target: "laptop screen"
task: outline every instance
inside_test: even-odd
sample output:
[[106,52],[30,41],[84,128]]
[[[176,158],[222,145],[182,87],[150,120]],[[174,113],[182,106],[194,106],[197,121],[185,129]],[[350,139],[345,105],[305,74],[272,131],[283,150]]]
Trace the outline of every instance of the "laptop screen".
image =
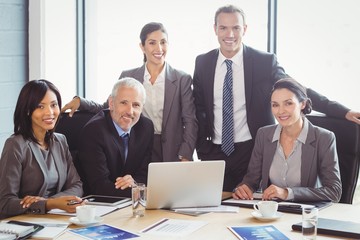
[[149,209],[161,209],[159,208],[171,209],[187,207],[200,207],[219,206],[221,202],[225,165],[225,161],[221,160],[215,160],[211,161],[179,162],[158,162],[149,164],[147,194],[147,201],[146,208]]

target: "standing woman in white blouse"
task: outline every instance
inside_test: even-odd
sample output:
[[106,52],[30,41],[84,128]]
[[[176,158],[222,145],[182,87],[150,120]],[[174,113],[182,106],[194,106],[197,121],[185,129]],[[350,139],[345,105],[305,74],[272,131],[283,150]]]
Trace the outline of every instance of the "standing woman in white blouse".
[[[152,155],[152,161],[160,162],[179,161],[185,161],[192,160],[197,136],[198,126],[195,111],[194,99],[192,89],[192,79],[190,75],[186,73],[171,67],[165,60],[169,44],[167,31],[161,23],[152,22],[145,25],[142,29],[140,35],[140,47],[144,55],[144,64],[140,67],[128,70],[122,72],[120,78],[127,77],[131,77],[140,81],[145,87],[147,96],[147,100],[144,106],[143,114],[152,120],[155,128],[154,145]],[[107,102],[100,104],[81,98],[77,97],[63,107],[62,112],[70,108],[72,114],[76,109],[97,112],[104,108],[108,107]]]
[[258,130],[253,151],[246,175],[241,183],[234,189],[233,197],[237,199],[253,199],[253,192],[260,187],[263,191],[263,199],[267,200],[275,198],[284,200],[305,201],[321,201],[326,200],[336,202],[340,201],[342,190],[335,137],[334,133],[322,128],[313,125],[306,119],[305,115],[311,112],[312,108],[310,99],[306,96],[306,89],[297,82],[289,77],[276,82],[271,93],[271,106],[272,112],[278,123],[277,125],[266,126]]

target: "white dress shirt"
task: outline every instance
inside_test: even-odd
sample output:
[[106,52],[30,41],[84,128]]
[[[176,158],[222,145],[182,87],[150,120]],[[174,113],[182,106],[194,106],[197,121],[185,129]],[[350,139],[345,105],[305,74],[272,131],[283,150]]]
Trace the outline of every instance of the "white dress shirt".
[[[243,47],[235,56],[230,59],[234,63],[232,64],[233,76],[233,92],[234,114],[234,142],[243,142],[252,139],[249,128],[247,122],[246,111],[245,88],[244,77],[243,54]],[[213,144],[221,144],[222,138],[222,124],[223,120],[222,118],[223,90],[223,86],[224,80],[227,70],[226,64],[223,62],[227,59],[219,50],[219,54],[217,62],[215,71],[214,84],[214,133]]]

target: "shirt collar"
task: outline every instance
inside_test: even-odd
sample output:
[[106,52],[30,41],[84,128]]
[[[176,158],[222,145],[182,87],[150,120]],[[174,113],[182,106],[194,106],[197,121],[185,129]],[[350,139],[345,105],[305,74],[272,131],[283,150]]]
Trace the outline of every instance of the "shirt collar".
[[[145,65],[144,78],[144,79],[146,82],[150,82],[149,81],[151,77],[151,76],[147,68],[147,62]],[[159,79],[165,79],[165,71],[167,63],[165,62],[164,66],[161,72],[158,76]]]
[[[228,60],[231,60],[235,65],[242,66],[243,64],[243,47],[242,45],[238,53],[236,53],[233,57]],[[225,57],[220,50],[219,48],[219,50],[218,63],[223,64],[226,59],[229,59]]]
[[[303,127],[297,139],[300,142],[304,144],[306,141],[307,136],[309,127],[309,123],[305,116],[304,118],[303,116]],[[272,142],[279,141],[282,128],[283,127],[279,124],[278,124],[274,133],[274,135],[272,141]]]
[[131,129],[130,127],[129,131],[126,132],[119,126],[118,125],[114,120],[113,123],[120,137],[125,133],[129,134],[130,137],[130,133]]

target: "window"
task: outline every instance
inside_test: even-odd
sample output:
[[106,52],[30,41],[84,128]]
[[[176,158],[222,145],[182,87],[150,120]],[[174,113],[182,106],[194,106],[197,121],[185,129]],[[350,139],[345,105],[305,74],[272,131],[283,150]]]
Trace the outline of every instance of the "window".
[[29,74],[30,80],[39,79],[46,79],[53,82],[59,89],[61,93],[63,102],[65,103],[71,100],[76,94],[76,15],[76,1],[70,0],[54,0],[50,1],[42,0],[31,0],[29,3]]
[[233,1],[213,0],[208,2],[188,0],[159,0],[147,1],[89,0],[85,2],[86,10],[86,92],[86,98],[100,102],[104,102],[109,94],[114,83],[118,78],[123,70],[138,67],[142,65],[143,54],[139,46],[140,41],[139,36],[141,29],[146,23],[155,21],[163,23],[168,32],[169,42],[169,48],[166,60],[175,68],[180,69],[192,75],[196,56],[218,47],[217,39],[213,29],[215,11],[221,6],[231,3],[240,7],[244,10],[247,16],[248,30],[244,41],[252,46],[266,51],[267,43],[267,0],[255,1]]
[[358,56],[360,55],[360,36],[357,32],[360,27],[360,23],[357,18],[360,3],[356,0],[335,0],[331,1],[321,0],[314,1],[310,0],[294,1],[278,0],[278,28],[277,51],[278,59],[281,65],[285,68],[287,73],[305,85],[315,90],[333,100],[335,100],[354,110],[360,110],[360,102],[356,97],[358,94],[358,77],[360,73]]

